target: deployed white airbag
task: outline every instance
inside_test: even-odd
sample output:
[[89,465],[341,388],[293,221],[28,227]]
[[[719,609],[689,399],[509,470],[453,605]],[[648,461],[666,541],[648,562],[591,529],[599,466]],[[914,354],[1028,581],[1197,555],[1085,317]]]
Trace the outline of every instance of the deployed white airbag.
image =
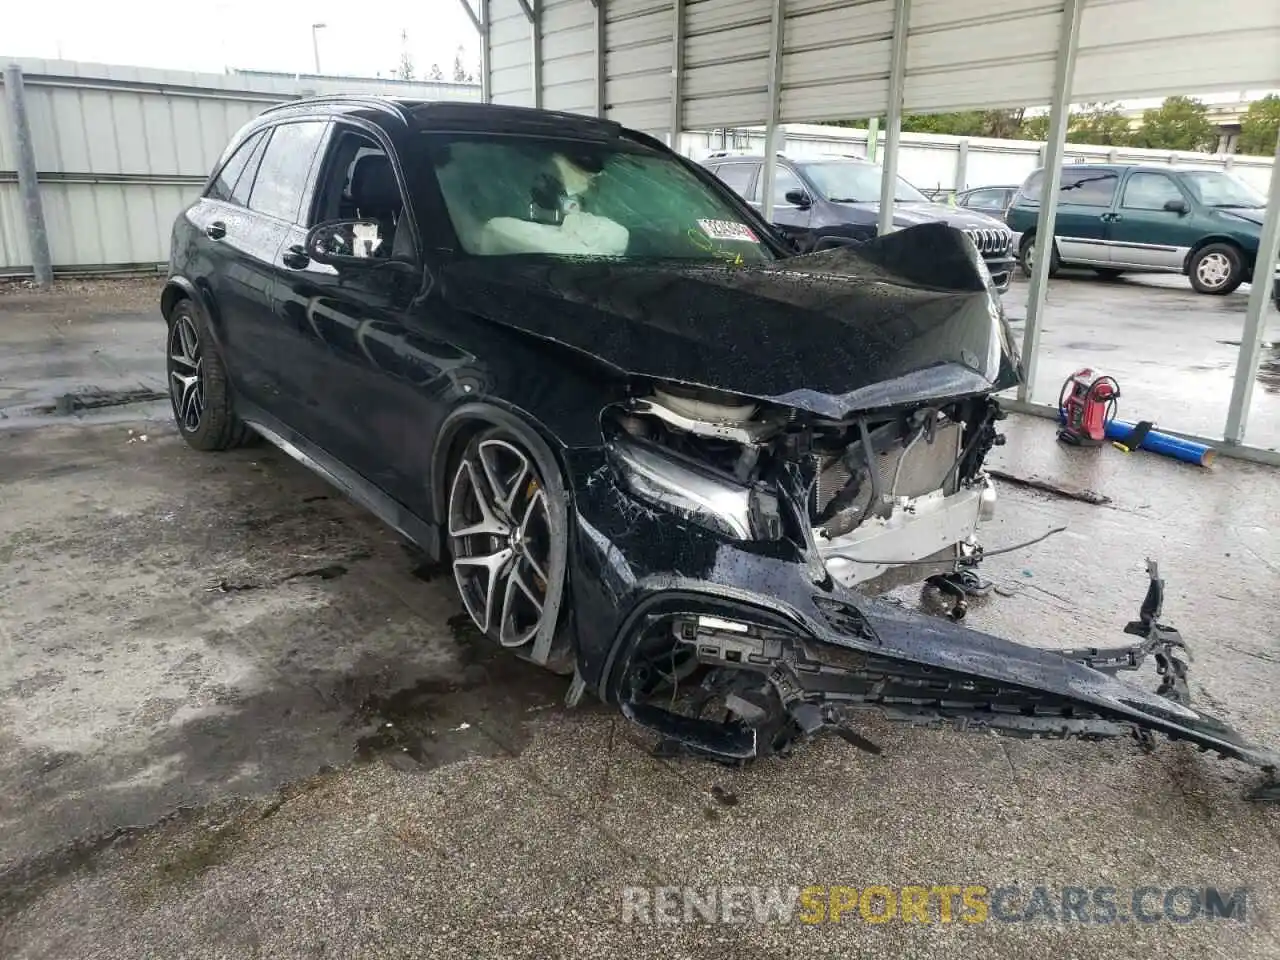
[[480,233],[477,253],[484,255],[521,254],[537,254],[596,256],[622,256],[628,248],[629,231],[611,219],[573,210],[558,225],[532,222],[510,217],[497,217],[486,222]]

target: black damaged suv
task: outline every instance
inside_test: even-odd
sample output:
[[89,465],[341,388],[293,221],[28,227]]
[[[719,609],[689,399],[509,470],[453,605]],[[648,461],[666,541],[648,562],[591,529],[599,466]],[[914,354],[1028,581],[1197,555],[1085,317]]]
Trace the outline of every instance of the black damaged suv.
[[[487,638],[538,664],[573,676],[570,704],[589,691],[685,751],[735,761],[780,751],[827,727],[865,744],[847,726],[860,708],[1030,735],[1099,737],[1154,729],[1266,767],[1275,758],[1184,703],[1122,683],[1088,651],[1051,653],[885,604],[871,594],[887,578],[966,573],[980,555],[973,534],[996,505],[982,460],[998,439],[996,393],[1018,383],[1020,367],[998,298],[972,244],[956,229],[931,223],[854,245],[799,256],[714,176],[648,136],[600,119],[507,107],[337,97],[295,102],[268,110],[234,137],[199,199],[176,219],[163,302],[172,405],[180,434],[198,450],[223,450],[257,432],[328,479],[450,569],[464,609]],[[1151,614],[1142,641],[1115,657],[1129,665],[1157,652],[1170,674],[1182,663]]]

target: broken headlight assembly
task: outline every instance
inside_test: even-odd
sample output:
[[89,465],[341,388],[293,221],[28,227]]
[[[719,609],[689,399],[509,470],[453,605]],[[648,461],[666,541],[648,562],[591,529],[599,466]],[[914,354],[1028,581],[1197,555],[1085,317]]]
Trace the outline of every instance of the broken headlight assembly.
[[616,437],[609,444],[610,461],[617,477],[625,489],[639,500],[735,540],[772,540],[782,536],[777,495],[761,482],[742,484],[674,451],[661,448],[653,444]]

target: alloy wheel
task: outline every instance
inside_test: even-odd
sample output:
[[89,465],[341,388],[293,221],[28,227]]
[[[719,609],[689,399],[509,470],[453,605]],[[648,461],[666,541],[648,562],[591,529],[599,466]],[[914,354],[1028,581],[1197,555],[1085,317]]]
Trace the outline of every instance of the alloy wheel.
[[485,439],[465,451],[453,479],[448,506],[448,526],[455,579],[466,610],[480,631],[507,647],[521,647],[535,637],[541,625],[548,595],[548,575],[554,531],[545,488],[529,455],[513,443],[502,439]]
[[193,433],[199,429],[204,411],[204,397],[202,347],[195,323],[190,316],[183,314],[176,317],[170,330],[168,367],[170,379],[170,389],[176,420],[187,433]]
[[1232,264],[1225,254],[1217,252],[1210,252],[1201,258],[1196,267],[1197,277],[1203,286],[1209,289],[1216,289],[1224,285],[1232,275]]

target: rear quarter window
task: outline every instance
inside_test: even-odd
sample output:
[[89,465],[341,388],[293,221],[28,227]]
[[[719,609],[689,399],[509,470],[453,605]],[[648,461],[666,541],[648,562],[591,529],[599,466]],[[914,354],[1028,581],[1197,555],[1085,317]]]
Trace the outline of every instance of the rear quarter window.
[[[1091,206],[1111,206],[1119,180],[1117,172],[1109,168],[1086,167],[1065,167],[1061,174],[1059,190],[1059,204],[1066,203]],[[1031,174],[1018,192],[1018,201],[1037,203],[1042,200],[1044,171],[1038,170]]]

